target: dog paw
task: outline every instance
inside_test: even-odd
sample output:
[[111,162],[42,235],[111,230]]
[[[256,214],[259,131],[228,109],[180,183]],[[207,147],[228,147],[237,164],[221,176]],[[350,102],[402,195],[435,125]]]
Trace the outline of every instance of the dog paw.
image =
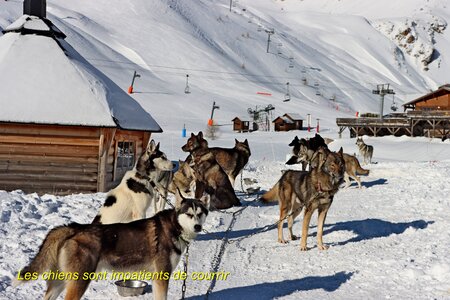
[[323,245],[318,245],[318,249],[321,250],[328,250],[329,246]]
[[307,251],[308,250],[306,246],[307,245],[303,246],[300,246],[300,251]]
[[278,239],[278,242],[282,244],[286,244],[289,242],[283,239]]
[[291,240],[296,240],[299,238],[295,235],[292,235],[291,238]]

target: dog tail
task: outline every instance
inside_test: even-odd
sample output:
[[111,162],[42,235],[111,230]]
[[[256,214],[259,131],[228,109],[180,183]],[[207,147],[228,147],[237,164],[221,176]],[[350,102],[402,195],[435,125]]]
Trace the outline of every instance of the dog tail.
[[356,171],[357,174],[362,175],[369,175],[370,170],[363,169],[360,164],[358,159],[356,159],[357,166]]
[[61,226],[53,229],[48,233],[41,246],[37,254],[28,266],[24,267],[14,279],[12,285],[17,286],[30,280],[36,279],[38,278],[33,278],[25,279],[24,276],[18,276],[21,274],[23,275],[27,273],[32,274],[40,274],[48,270],[58,270],[58,261],[59,251],[65,241],[71,237],[75,234],[75,229],[70,226]]
[[264,203],[274,202],[279,200],[279,182],[277,182],[272,188],[260,197],[260,201]]

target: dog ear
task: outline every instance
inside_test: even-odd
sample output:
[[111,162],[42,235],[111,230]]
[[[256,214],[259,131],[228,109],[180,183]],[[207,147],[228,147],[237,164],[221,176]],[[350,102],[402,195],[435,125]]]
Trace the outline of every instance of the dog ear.
[[235,144],[237,145],[239,142],[235,137]]
[[343,149],[341,146],[340,149],[338,152],[338,153],[343,159]]
[[191,136],[191,137],[195,137],[194,133],[192,131]]
[[155,148],[155,141],[152,139],[147,146],[147,152],[153,152]]
[[204,193],[202,197],[199,199],[208,210],[209,210],[210,206],[210,195],[206,193]]
[[160,143],[159,141],[155,148],[155,151],[158,151],[160,147]]
[[246,144],[248,147],[249,143],[248,145],[248,141],[249,140],[245,139],[244,144]]

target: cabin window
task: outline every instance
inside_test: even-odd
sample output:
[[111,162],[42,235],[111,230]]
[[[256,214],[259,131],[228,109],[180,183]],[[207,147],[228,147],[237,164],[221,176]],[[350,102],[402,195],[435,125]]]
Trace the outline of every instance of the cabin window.
[[135,143],[130,141],[119,141],[116,145],[116,158],[115,165],[114,180],[121,179],[126,171],[130,170],[134,167],[135,161]]

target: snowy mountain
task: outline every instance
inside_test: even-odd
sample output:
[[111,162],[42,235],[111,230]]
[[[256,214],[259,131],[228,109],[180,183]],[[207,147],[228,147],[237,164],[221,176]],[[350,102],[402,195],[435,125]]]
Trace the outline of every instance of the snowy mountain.
[[[143,76],[136,81],[134,97],[155,116],[164,129],[181,129],[184,123],[191,130],[202,129],[208,118],[212,102],[216,101],[221,107],[215,118],[219,124],[230,124],[230,120],[236,116],[245,115],[249,107],[272,105],[276,108],[273,117],[288,112],[311,113],[314,118],[320,118],[326,127],[335,127],[334,119],[338,116],[352,116],[357,112],[378,112],[379,98],[370,92],[380,83],[390,83],[396,93],[395,101],[400,104],[449,81],[447,71],[450,65],[445,53],[450,53],[450,35],[447,25],[450,15],[450,9],[445,0],[421,1],[340,1],[336,0],[272,1],[231,1],[225,0],[178,1],[170,0],[134,1],[102,0],[94,2],[84,0],[76,2],[48,1],[48,18],[68,36],[67,41],[91,63],[113,79],[124,91],[129,87],[134,69]],[[22,14],[22,3],[8,1],[0,3],[0,27],[5,28]],[[288,81],[292,101],[282,103]],[[184,94],[186,74],[189,74],[190,95]],[[172,122],[168,110],[180,116],[177,122]],[[392,98],[385,102],[385,113],[389,112]],[[268,32],[272,31],[269,49],[267,54]],[[270,92],[273,96],[261,96],[256,92]],[[185,110],[185,104],[195,109]]]
[[[450,57],[449,0],[283,0],[88,0],[70,1],[48,0],[48,18],[67,35],[66,41],[91,64],[113,80],[123,91],[127,91],[135,70],[142,76],[135,81],[133,97],[152,115],[165,132],[152,135],[171,160],[184,159],[187,155],[179,149],[187,140],[180,135],[184,124],[188,133],[204,130],[214,101],[220,106],[213,118],[220,126],[219,139],[209,141],[211,146],[233,147],[235,139],[248,139],[252,155],[242,174],[263,190],[271,189],[287,166],[283,163],[291,149],[287,146],[294,136],[311,137],[316,131],[234,133],[230,124],[234,116],[247,116],[248,108],[274,106],[273,118],[286,113],[311,114],[314,126],[320,118],[320,134],[336,140],[328,146],[335,152],[342,146],[346,153],[357,153],[355,141],[346,134],[338,140],[335,117],[352,117],[357,112],[378,112],[379,98],[371,93],[377,84],[389,83],[396,93],[394,102],[401,104],[449,81]],[[276,222],[279,215],[278,205],[261,205],[256,196],[237,192],[245,209],[233,222],[231,213],[211,212],[207,218],[206,229],[190,247],[189,272],[225,271],[231,274],[228,280],[213,282],[209,280],[187,280],[187,296],[191,299],[203,299],[210,288],[212,299],[450,299],[449,212],[450,142],[437,139],[386,136],[364,138],[367,143],[374,146],[374,163],[363,167],[370,170],[370,175],[362,178],[363,188],[358,190],[354,185],[337,193],[325,223],[324,242],[331,247],[328,251],[318,251],[316,213],[311,221],[308,251],[300,252],[298,240],[282,245],[277,242]],[[20,191],[0,192],[0,299],[37,299],[43,295],[46,286],[42,280],[14,288],[10,284],[17,273],[35,254],[49,229],[71,222],[90,223],[105,199],[105,194],[78,194],[66,196],[27,194]],[[100,280],[91,284],[85,295],[85,299],[119,299],[112,280]],[[22,15],[22,1],[0,1],[0,29],[4,30]],[[179,299],[182,287],[181,281],[170,280],[169,299]],[[300,215],[294,225],[294,232],[299,233],[302,228]],[[384,112],[390,112],[392,98],[386,98]],[[50,75],[44,65],[32,72]],[[33,61],[26,63],[17,62],[24,73]],[[248,187],[237,180],[235,188],[238,192]],[[291,100],[284,103],[287,81]],[[190,94],[184,93],[188,74]],[[137,299],[149,299],[149,290]],[[8,50],[0,48],[0,61]],[[55,86],[63,94],[71,92]],[[24,56],[41,54],[21,52]],[[224,246],[223,256],[216,258]]]

